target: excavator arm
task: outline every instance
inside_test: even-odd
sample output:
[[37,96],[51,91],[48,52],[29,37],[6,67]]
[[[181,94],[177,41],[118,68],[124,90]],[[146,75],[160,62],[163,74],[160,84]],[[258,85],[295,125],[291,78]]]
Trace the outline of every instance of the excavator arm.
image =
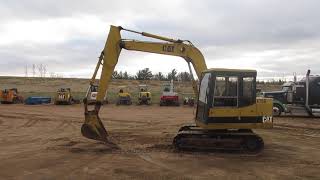
[[[168,38],[143,32],[139,32],[122,28],[122,27],[111,26],[105,46],[100,56],[92,78],[90,82],[90,87],[94,84],[98,70],[102,65],[102,70],[99,85],[96,104],[94,110],[88,111],[86,98],[84,101],[85,105],[85,122],[82,126],[81,131],[84,136],[88,138],[103,141],[107,141],[107,133],[98,115],[101,105],[108,87],[115,67],[117,63],[122,49],[168,55],[182,57],[188,64],[191,75],[192,73],[190,62],[192,64],[199,79],[201,76],[201,72],[207,69],[206,63],[202,54],[190,41],[178,40]],[[137,33],[150,38],[161,40],[166,42],[158,42],[130,40],[122,39],[120,34],[121,30]],[[196,96],[198,93],[197,82],[192,77],[192,85]]]

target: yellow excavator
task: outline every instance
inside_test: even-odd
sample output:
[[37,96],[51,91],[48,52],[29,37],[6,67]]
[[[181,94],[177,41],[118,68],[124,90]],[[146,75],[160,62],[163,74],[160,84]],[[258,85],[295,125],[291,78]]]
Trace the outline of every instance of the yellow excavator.
[[[93,110],[88,110],[86,99],[84,99],[85,109],[85,121],[81,128],[82,135],[90,139],[106,142],[108,142],[108,134],[98,114],[104,97],[122,49],[182,57],[187,63],[192,76],[191,63],[196,73],[200,82],[199,87],[193,77],[192,84],[195,93],[198,99],[194,125],[189,125],[181,127],[173,140],[173,145],[180,150],[213,150],[217,149],[226,150],[239,150],[251,153],[255,153],[259,152],[263,149],[264,145],[263,139],[252,131],[252,129],[273,127],[272,108],[272,99],[266,98],[256,97],[256,77],[257,73],[255,70],[235,69],[223,69],[219,68],[207,69],[204,57],[200,51],[189,40],[177,40],[148,33],[135,31],[116,26],[111,26],[105,46],[100,56],[92,78],[90,82],[90,87],[94,84],[97,73],[102,64],[102,69],[100,79],[97,100]],[[143,41],[122,39],[120,32],[125,31],[139,34],[143,36],[159,40],[158,42],[152,41]]]

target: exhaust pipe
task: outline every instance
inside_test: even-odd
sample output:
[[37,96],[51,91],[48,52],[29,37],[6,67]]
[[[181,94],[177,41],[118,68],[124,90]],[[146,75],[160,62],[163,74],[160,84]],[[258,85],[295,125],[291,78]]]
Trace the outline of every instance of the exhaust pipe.
[[306,76],[306,96],[305,105],[308,106],[309,106],[309,82],[310,70],[308,70]]
[[307,72],[306,77],[306,87],[305,85],[306,89],[306,92],[305,105],[307,111],[310,116],[314,116],[313,115],[312,109],[310,109],[309,104],[309,83],[310,71],[311,73],[310,68]]

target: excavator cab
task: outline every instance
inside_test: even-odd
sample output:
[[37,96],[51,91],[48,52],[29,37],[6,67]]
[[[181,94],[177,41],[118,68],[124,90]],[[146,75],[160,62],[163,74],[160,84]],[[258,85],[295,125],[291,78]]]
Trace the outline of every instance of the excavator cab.
[[[257,74],[255,70],[248,70],[226,69],[210,69],[203,73],[203,77],[201,81],[198,102],[196,120],[205,125],[212,123],[220,123],[233,122],[239,123],[239,118],[241,123],[245,122],[250,123],[252,122],[257,123],[262,122],[255,118],[245,117],[241,117],[245,115],[244,112],[241,112],[241,108],[252,106],[256,103],[256,76]],[[229,118],[226,120],[227,113],[231,113]],[[249,112],[257,111],[253,107],[253,111]],[[218,112],[220,113],[213,113]]]
[[[222,69],[216,68],[205,70],[202,74],[202,78],[200,83],[197,109],[195,121],[196,125],[186,126],[180,128],[179,132],[174,141],[175,146],[179,149],[197,148],[216,149],[244,150],[250,152],[256,153],[262,151],[264,144],[262,138],[253,132],[252,129],[263,128],[272,128],[273,124],[272,115],[272,99],[268,98],[256,98],[256,78],[257,72],[254,70],[230,69]],[[203,144],[200,142],[206,142]]]

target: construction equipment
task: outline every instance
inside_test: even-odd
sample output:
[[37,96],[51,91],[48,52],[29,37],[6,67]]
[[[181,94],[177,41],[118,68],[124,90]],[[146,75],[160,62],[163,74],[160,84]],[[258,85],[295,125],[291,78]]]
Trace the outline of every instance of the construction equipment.
[[151,96],[152,98],[151,93],[148,89],[148,86],[145,84],[141,84],[139,85],[138,86],[139,93],[138,96],[138,105],[143,105],[143,104],[147,105],[151,105],[151,99],[152,101]]
[[[92,104],[91,105],[96,103],[96,100],[98,92],[98,85],[93,85],[89,87],[86,94],[87,94],[86,100],[88,104]],[[107,91],[106,91],[104,99],[102,100],[102,104],[108,104],[109,102],[107,98]]]
[[29,97],[25,100],[25,104],[28,105],[35,105],[46,104],[50,104],[51,102],[51,97],[37,96],[31,96]]
[[194,97],[190,96],[186,97],[184,97],[183,104],[183,105],[187,105],[193,107],[195,103],[195,101]]
[[[268,98],[256,98],[256,78],[257,72],[253,70],[223,69],[207,69],[206,63],[202,54],[190,41],[182,40],[176,40],[148,33],[125,29],[121,27],[111,26],[107,40],[98,62],[91,81],[92,85],[101,64],[102,66],[97,101],[94,109],[89,111],[85,102],[85,121],[81,128],[82,135],[88,138],[101,141],[108,142],[108,134],[101,121],[98,115],[101,106],[101,102],[110,83],[111,77],[120,55],[122,49],[169,55],[182,57],[187,61],[191,75],[191,63],[200,81],[199,90],[196,81],[192,77],[192,84],[194,91],[198,98],[195,120],[195,125],[185,126],[181,128],[173,141],[174,146],[178,149],[183,150],[187,149],[198,150],[217,149],[230,150],[242,150],[253,153],[260,152],[264,146],[263,139],[256,134],[250,129],[263,128],[273,128],[272,109],[272,99]],[[122,30],[137,33],[150,38],[161,40],[166,42],[127,40],[121,38],[120,31]]]
[[72,96],[71,89],[69,88],[61,88],[57,90],[56,94],[54,100],[55,98],[54,104],[57,105],[70,105],[76,103],[80,103],[80,101],[73,98],[75,97]]
[[[119,89],[117,103],[115,104],[120,105],[130,105],[132,104],[131,95],[128,90],[128,87],[126,86],[120,86],[118,87]],[[98,93],[99,95],[99,92]]]
[[12,88],[10,89],[4,89],[4,90],[0,92],[0,102],[3,104],[14,104],[23,103],[23,97],[19,95],[17,88]]
[[296,81],[296,76],[294,82],[287,82],[282,85],[282,90],[279,91],[265,92],[262,93],[263,97],[273,98],[273,116],[281,116],[281,114],[292,116],[301,116],[316,117],[320,117],[320,76],[316,75],[310,75],[311,70],[308,70],[305,77],[299,81]]
[[178,106],[180,105],[179,100],[178,92],[177,94],[174,90],[173,80],[171,80],[170,83],[167,83],[163,85],[163,90],[162,94],[160,98],[160,106],[167,106],[171,105]]

